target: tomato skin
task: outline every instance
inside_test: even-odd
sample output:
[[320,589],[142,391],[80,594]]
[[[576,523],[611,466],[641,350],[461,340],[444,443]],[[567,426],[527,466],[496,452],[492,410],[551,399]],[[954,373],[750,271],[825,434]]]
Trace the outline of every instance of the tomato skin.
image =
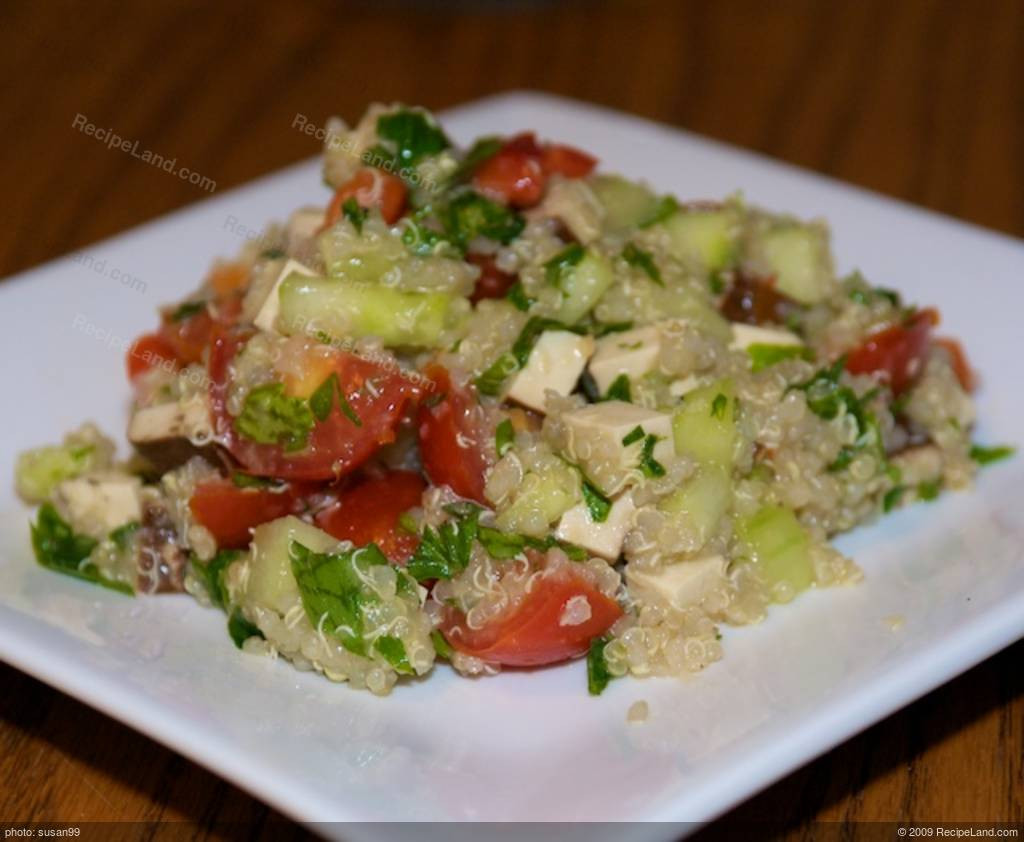
[[354,198],[361,208],[367,209],[378,207],[385,222],[392,224],[401,217],[405,207],[407,191],[404,182],[398,177],[374,168],[366,167],[361,169],[347,182],[337,189],[326,211],[324,228],[330,227],[342,216],[344,202],[350,198]]
[[129,379],[133,380],[141,374],[163,363],[168,363],[177,369],[177,359],[174,347],[158,333],[149,333],[138,337],[132,345],[126,357],[126,366]]
[[[279,445],[258,443],[243,437],[236,431],[233,418],[226,409],[231,361],[253,334],[247,332],[220,330],[214,340],[209,361],[210,403],[217,439],[250,474],[294,480],[333,480],[350,473],[367,461],[381,446],[394,440],[396,428],[404,416],[408,404],[421,396],[423,388],[402,372],[340,350],[334,351],[334,369],[351,408],[359,420],[358,424],[342,413],[336,403],[327,419],[315,423],[306,448],[294,453],[285,452]],[[369,379],[373,380],[373,391],[362,387]]]
[[208,529],[214,536],[220,548],[238,549],[247,547],[251,539],[251,529],[263,523],[291,514],[297,514],[303,510],[302,496],[309,489],[289,483],[280,489],[252,488],[239,488],[227,479],[199,483],[189,501],[189,507],[197,522]]
[[543,150],[541,157],[541,167],[547,175],[558,174],[571,179],[581,178],[590,174],[597,165],[597,159],[582,151],[570,146],[559,144],[548,144]]
[[493,257],[488,255],[468,254],[465,258],[467,262],[479,267],[482,272],[477,280],[470,301],[474,304],[483,299],[490,299],[503,298],[516,281],[516,276],[502,271],[497,266]]
[[379,477],[372,477],[340,492],[335,502],[315,516],[314,521],[317,526],[339,540],[347,540],[360,547],[374,542],[392,563],[405,564],[419,545],[419,537],[404,530],[399,524],[399,517],[410,509],[420,505],[423,492],[428,486],[419,474],[411,471],[390,471]]
[[505,145],[493,156],[482,163],[473,174],[473,186],[487,197],[520,209],[534,206],[542,200],[548,179],[541,166],[539,156],[516,145],[514,141]]
[[934,340],[934,344],[941,346],[949,353],[953,370],[962,388],[968,393],[973,392],[976,387],[976,376],[968,361],[962,346],[956,339],[943,337]]
[[[510,616],[479,630],[469,629],[465,624],[465,616],[457,609],[447,606],[441,627],[447,641],[460,652],[477,657],[487,663],[515,667],[534,667],[562,662],[585,654],[592,640],[606,632],[623,614],[621,607],[613,600],[603,594],[579,573],[564,571],[549,577],[536,580],[534,588]],[[590,605],[591,617],[576,625],[561,625],[560,621],[567,603],[575,597],[584,597]]]
[[[453,385],[447,369],[432,363],[424,372],[436,386],[433,395],[440,399],[425,401],[419,408],[417,421],[421,460],[426,474],[434,485],[448,485],[459,496],[487,505],[484,495],[485,479],[488,463],[480,445],[482,434],[470,414],[477,403],[472,394]],[[469,445],[460,446],[460,441]]]
[[931,328],[938,323],[938,312],[932,309],[917,311],[902,324],[889,327],[869,336],[864,343],[848,355],[845,369],[854,374],[880,374],[890,386],[895,395],[901,394],[915,381],[923,369],[930,344]]

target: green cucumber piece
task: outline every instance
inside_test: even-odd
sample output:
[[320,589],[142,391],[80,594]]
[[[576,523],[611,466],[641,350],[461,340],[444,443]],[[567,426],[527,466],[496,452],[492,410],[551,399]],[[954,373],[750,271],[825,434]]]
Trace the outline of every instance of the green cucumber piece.
[[605,227],[611,230],[623,230],[637,227],[642,222],[649,217],[657,203],[657,198],[646,186],[615,175],[599,175],[590,180],[589,185],[605,210]]
[[725,378],[709,385],[695,389],[685,394],[682,405],[674,414],[672,424],[675,450],[678,455],[688,455],[703,464],[716,464],[731,468],[734,461],[735,442],[737,437],[735,387],[731,379]]
[[669,235],[671,253],[681,259],[688,260],[697,259],[710,272],[720,271],[733,263],[737,256],[739,220],[736,212],[731,207],[712,210],[698,209],[684,209],[670,216],[663,224]]
[[770,505],[764,507],[751,516],[739,519],[736,524],[737,534],[746,547],[758,571],[770,588],[785,582],[796,592],[807,589],[814,581],[813,564],[810,551],[810,538],[791,510],[780,506]]
[[293,574],[288,548],[293,540],[317,552],[325,552],[337,546],[337,540],[319,529],[290,515],[261,525],[255,528],[253,535],[249,573],[245,583],[244,602],[272,609],[283,616],[299,599],[299,590]]
[[388,287],[333,278],[312,277],[292,272],[280,285],[280,310],[277,322],[278,330],[287,335],[303,333],[343,339],[373,336],[390,346],[437,347],[445,344],[446,333],[456,327],[470,308],[465,299],[440,292],[407,292]]
[[559,284],[563,297],[554,316],[557,320],[570,325],[575,324],[593,308],[615,280],[611,265],[605,258],[588,250],[576,265],[566,266],[560,275]]
[[828,294],[832,279],[831,263],[826,233],[819,226],[795,224],[776,226],[766,232],[760,242],[761,256],[775,278],[778,291],[803,304],[812,305],[824,299]]
[[697,530],[702,545],[708,541],[719,522],[727,511],[732,501],[732,485],[729,471],[724,466],[712,463],[701,467],[697,474],[663,500],[657,508],[669,515],[686,517]]

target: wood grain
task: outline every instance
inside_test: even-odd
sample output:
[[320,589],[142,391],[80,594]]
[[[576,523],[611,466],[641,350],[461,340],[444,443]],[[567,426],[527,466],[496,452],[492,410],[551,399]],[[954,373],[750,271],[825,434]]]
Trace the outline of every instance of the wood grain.
[[[317,0],[262,5],[157,2],[128,4],[97,0],[90,3],[3,3],[0,36],[0,109],[6,129],[0,147],[4,223],[0,228],[0,276],[14,273],[205,197],[203,190],[97,142],[71,127],[77,113],[215,181],[219,192],[317,152],[315,141],[290,127],[296,112],[318,122],[333,112],[354,119],[368,101],[397,99],[439,108],[510,88],[538,88],[602,103],[740,145],[992,228],[1024,236],[1024,5],[1017,0],[902,0],[746,2],[541,2],[340,4]],[[815,838],[817,821],[1024,821],[1024,644],[1018,644],[751,799],[705,833],[715,835],[735,822],[772,821],[781,839]],[[152,742],[7,667],[0,667],[0,821],[105,819],[174,822],[156,836],[287,838],[305,833],[229,785]]]

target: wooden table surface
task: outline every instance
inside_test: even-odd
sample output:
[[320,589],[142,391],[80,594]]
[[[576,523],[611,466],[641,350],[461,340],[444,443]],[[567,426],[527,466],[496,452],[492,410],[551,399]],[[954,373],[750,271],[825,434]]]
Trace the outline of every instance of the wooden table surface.
[[[95,0],[81,3],[3,3],[0,45],[0,110],[6,126],[0,146],[4,225],[0,226],[0,276],[24,269],[205,197],[202,189],[102,145],[71,126],[76,114],[170,157],[226,189],[318,152],[314,141],[290,127],[296,112],[318,121],[335,112],[352,120],[370,100],[401,100],[439,109],[497,91],[527,87],[590,100],[705,134],[1011,234],[1024,235],[1024,4],[1018,0],[901,0],[750,2],[388,2],[348,4],[301,0],[268,5],[155,2],[132,4]],[[1019,643],[739,806],[726,820],[780,822],[784,838],[815,838],[815,821],[1024,821],[1024,644]],[[5,666],[0,668],[0,821],[165,820],[179,822],[172,835],[286,837],[304,832],[225,782],[130,730]]]

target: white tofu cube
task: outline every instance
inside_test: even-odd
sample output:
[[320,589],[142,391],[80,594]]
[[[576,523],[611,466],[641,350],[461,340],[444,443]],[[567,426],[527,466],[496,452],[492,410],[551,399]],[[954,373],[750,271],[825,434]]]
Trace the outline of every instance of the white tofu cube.
[[141,506],[140,501],[141,481],[138,477],[112,472],[103,472],[66,480],[60,483],[55,491],[54,501],[58,509],[72,524],[77,531],[82,532],[98,540],[102,540],[114,529],[130,521],[138,521],[141,517]]
[[143,444],[175,438],[182,438],[197,442],[206,442],[213,436],[213,430],[209,409],[206,401],[202,395],[193,395],[183,400],[137,409],[132,416],[128,431],[128,439],[135,444]]
[[638,568],[631,564],[626,567],[626,582],[632,596],[642,601],[663,602],[679,610],[700,604],[709,592],[726,584],[726,559],[719,554],[701,558],[667,564],[656,570]]
[[535,344],[525,366],[514,376],[507,396],[512,399],[530,408],[541,412],[545,412],[545,392],[550,389],[564,396],[572,391],[594,349],[594,339],[589,336],[582,336],[568,331],[557,330],[543,332]]
[[551,180],[544,201],[529,214],[533,217],[542,218],[554,217],[559,219],[569,230],[577,241],[585,246],[600,237],[603,219],[605,214],[604,207],[583,179],[567,179],[556,177]]
[[[569,449],[578,461],[587,462],[586,456],[597,444],[603,450],[617,449],[619,453],[619,464],[626,469],[636,466],[641,456],[645,438],[649,435],[655,435],[658,439],[653,452],[654,458],[661,463],[674,455],[671,415],[621,401],[612,400],[589,405],[565,414],[562,419],[569,431]],[[622,443],[639,427],[644,435],[627,444]]]
[[654,368],[661,348],[661,332],[657,326],[652,325],[632,330],[608,335],[597,341],[595,352],[589,364],[589,370],[602,394],[606,393],[612,384],[620,375],[625,374],[631,379],[639,378]]
[[294,273],[312,276],[316,274],[312,269],[298,261],[289,258],[282,268],[254,320],[255,325],[262,330],[274,333],[276,320],[280,309],[279,289],[285,278]]
[[614,500],[606,520],[602,522],[594,522],[585,503],[581,503],[570,509],[562,515],[555,533],[558,539],[580,546],[591,553],[613,562],[619,557],[626,534],[632,529],[636,508],[632,500],[632,495],[627,493]]
[[804,344],[800,337],[790,331],[778,328],[770,328],[736,323],[732,323],[733,338],[730,347],[735,350],[745,350],[753,345],[762,344],[769,345],[800,346]]

